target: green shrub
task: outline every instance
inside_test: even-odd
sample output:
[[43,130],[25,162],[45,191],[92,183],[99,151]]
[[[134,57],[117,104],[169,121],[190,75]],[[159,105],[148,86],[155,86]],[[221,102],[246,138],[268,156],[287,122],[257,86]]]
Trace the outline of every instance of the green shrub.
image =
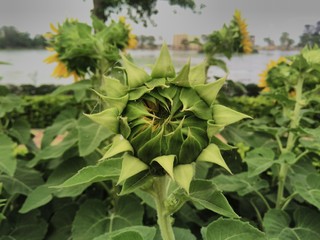
[[76,109],[80,112],[82,108],[81,104],[76,102],[73,97],[74,96],[64,95],[53,96],[49,95],[45,95],[41,96],[23,96],[23,98],[26,102],[23,115],[26,117],[32,128],[44,128],[51,125],[58,114],[62,111],[69,108]]
[[11,85],[0,85],[0,88],[5,88],[9,90],[10,92],[10,93],[18,95],[43,95],[48,94],[54,91],[58,86],[56,85],[48,84],[44,84],[39,86],[35,86],[30,84],[17,85],[13,85],[9,84]]

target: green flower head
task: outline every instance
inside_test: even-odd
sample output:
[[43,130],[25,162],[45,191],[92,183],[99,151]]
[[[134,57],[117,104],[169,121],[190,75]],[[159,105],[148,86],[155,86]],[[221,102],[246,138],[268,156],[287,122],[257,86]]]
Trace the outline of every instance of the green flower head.
[[122,168],[118,183],[124,184],[138,174],[144,173],[150,176],[159,176],[167,174],[180,186],[188,192],[189,186],[194,174],[194,162],[199,161],[205,161],[217,164],[231,172],[222,157],[217,144],[218,140],[215,135],[225,127],[248,116],[216,103],[216,97],[224,82],[224,78],[206,84],[205,63],[200,64],[191,68],[189,62],[176,75],[167,46],[163,44],[160,55],[153,67],[150,75],[146,72],[122,56],[126,77],[124,81],[108,77],[105,78],[105,85],[103,93],[98,93],[105,103],[106,109],[99,113],[87,115],[93,120],[105,126],[117,134],[112,143],[107,150],[101,161],[106,161],[113,156],[123,153]]

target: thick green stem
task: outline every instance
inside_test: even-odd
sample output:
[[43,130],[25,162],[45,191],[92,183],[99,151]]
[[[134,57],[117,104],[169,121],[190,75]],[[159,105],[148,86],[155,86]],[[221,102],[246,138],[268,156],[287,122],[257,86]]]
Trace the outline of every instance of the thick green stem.
[[[302,103],[302,92],[304,79],[302,78],[300,79],[299,79],[297,84],[295,88],[296,96],[296,101],[292,117],[291,118],[290,126],[290,130],[288,135],[286,147],[282,149],[281,153],[285,153],[290,152],[293,150],[296,140],[296,135],[292,130],[298,127],[300,122],[300,115],[302,106],[301,101]],[[277,196],[276,207],[277,209],[281,209],[283,203],[284,197],[284,193],[285,183],[287,175],[288,170],[290,166],[288,163],[281,163],[281,164],[278,177],[278,187]]]
[[283,203],[283,199],[285,183],[286,178],[289,166],[287,163],[282,163],[280,169],[278,179],[278,187],[277,196],[276,207],[277,209],[281,209],[282,203]]
[[[295,89],[296,93],[296,101],[293,114],[291,119],[290,126],[290,130],[294,129],[298,127],[300,122],[300,114],[302,106],[301,101],[302,103],[302,95],[303,81],[304,83],[303,78],[298,81],[298,82]],[[294,133],[291,131],[290,131],[288,136],[286,148],[285,147],[284,151],[288,152],[292,150],[294,146],[295,142],[295,133]]]
[[93,89],[97,90],[98,91],[99,91],[101,86],[103,82],[104,75],[106,71],[106,69],[104,65],[105,63],[106,65],[105,61],[100,60],[98,66],[99,66],[97,70],[96,71],[95,76],[94,76],[92,84],[93,84]]
[[166,203],[167,195],[168,181],[169,177],[165,175],[165,176],[155,178],[153,187],[154,189],[154,198],[156,205],[157,215],[158,219],[158,223],[161,234],[163,240],[175,240],[175,237],[173,232],[172,223],[172,219],[166,208],[165,201]]

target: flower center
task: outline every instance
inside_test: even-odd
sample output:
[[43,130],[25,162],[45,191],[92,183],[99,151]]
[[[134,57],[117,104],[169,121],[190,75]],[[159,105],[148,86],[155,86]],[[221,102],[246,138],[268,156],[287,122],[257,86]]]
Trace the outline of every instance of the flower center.
[[[169,88],[165,88],[159,87],[154,89],[150,92],[146,93],[138,100],[129,101],[123,115],[128,117],[128,123],[131,130],[128,140],[131,144],[134,150],[134,155],[141,160],[150,166],[153,175],[160,175],[164,174],[164,170],[157,163],[151,161],[157,157],[167,155],[172,155],[176,156],[174,164],[187,164],[195,161],[200,153],[208,144],[209,140],[207,134],[207,120],[199,118],[185,102],[181,99],[186,93],[183,88],[170,86]],[[197,97],[195,94],[190,94],[190,100]]]

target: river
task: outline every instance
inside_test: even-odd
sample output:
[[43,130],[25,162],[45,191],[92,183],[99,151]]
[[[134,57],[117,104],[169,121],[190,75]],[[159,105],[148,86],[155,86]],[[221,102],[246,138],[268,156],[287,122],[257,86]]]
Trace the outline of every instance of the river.
[[[9,62],[10,65],[0,65],[0,77],[2,77],[0,84],[12,84],[16,85],[27,84],[32,84],[38,86],[44,84],[68,84],[73,82],[73,78],[63,79],[57,79],[50,76],[56,64],[47,64],[42,61],[52,53],[45,50],[0,50],[0,61]],[[266,64],[271,60],[276,60],[281,56],[295,55],[298,51],[261,51],[256,54],[234,56],[229,60],[224,57],[220,58],[226,61],[229,70],[228,79],[241,82],[245,84],[254,83],[258,83],[259,79],[259,74],[266,68]],[[204,55],[193,51],[171,51],[173,62],[177,70],[187,62],[190,57],[191,65],[198,64],[204,60]],[[136,64],[147,69],[151,65],[155,63],[155,60],[159,53],[159,50],[131,50],[130,53]],[[225,74],[222,70],[215,67],[211,67],[208,73],[208,77],[211,78],[214,76],[224,76]]]

